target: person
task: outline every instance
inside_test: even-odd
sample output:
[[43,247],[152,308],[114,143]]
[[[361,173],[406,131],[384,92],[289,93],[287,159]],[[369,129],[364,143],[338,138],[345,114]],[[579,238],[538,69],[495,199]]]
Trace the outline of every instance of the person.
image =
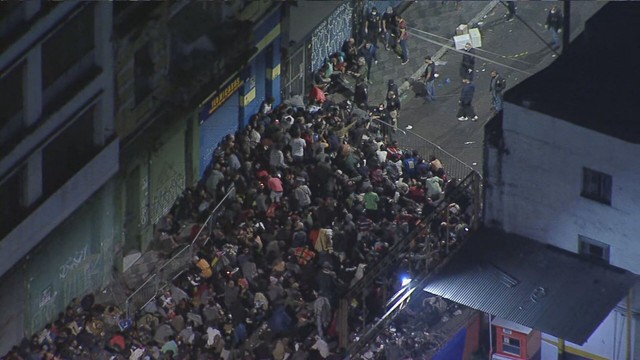
[[354,90],[354,103],[361,109],[366,110],[368,107],[368,87],[364,79],[358,78]]
[[393,91],[397,96],[399,96],[398,87],[395,83],[393,79],[389,79],[388,81],[387,92]]
[[475,51],[470,43],[466,43],[464,48],[460,70],[460,77],[463,79],[467,79],[471,81],[473,80],[475,63]]
[[431,102],[435,100],[435,90],[434,86],[436,75],[435,64],[430,55],[425,57],[425,62],[427,65],[424,72],[423,77],[425,81],[425,96],[427,101]]
[[516,14],[516,6],[515,1],[506,1],[506,5],[508,10],[508,12],[506,16],[506,21],[512,21],[514,18]]
[[346,66],[347,70],[352,70],[357,64],[358,50],[355,44],[355,39],[352,37],[346,40],[345,40],[341,48],[341,52],[344,53],[345,57]]
[[391,46],[395,47],[395,43],[392,43],[394,31],[395,21],[395,17],[394,10],[392,6],[388,6],[385,12],[382,16],[381,23],[382,29],[382,33],[384,40],[385,49],[389,50]]
[[366,59],[362,56],[358,58],[357,62],[357,66],[351,71],[349,71],[349,74],[353,76],[356,81],[360,80],[367,81],[367,75],[369,72],[369,68],[367,65]]
[[373,47],[377,47],[377,41],[378,37],[382,30],[381,19],[380,15],[377,11],[377,7],[372,7],[365,20],[365,25],[364,29],[365,35],[365,41],[371,43]]
[[367,40],[364,45],[359,51],[359,58],[364,58],[366,65],[367,64],[365,77],[367,82],[371,84],[370,78],[371,68],[374,61],[377,62],[375,55],[375,47],[372,43]]
[[261,103],[259,112],[263,115],[267,115],[271,113],[273,109],[273,105],[275,101],[275,100],[273,96],[269,96]]
[[392,91],[388,91],[386,99],[386,109],[389,115],[392,124],[394,128],[397,128],[397,124],[399,116],[399,112],[401,108],[401,103],[397,95]]
[[506,80],[495,70],[491,71],[490,91],[492,98],[492,108],[495,113],[501,112],[502,108],[503,100],[503,96],[502,92],[506,87]]
[[401,49],[401,55],[402,65],[406,65],[409,61],[408,55],[407,42],[409,34],[408,34],[406,21],[402,17],[402,16],[396,13],[396,19],[399,33],[398,35],[398,39]]
[[478,118],[475,112],[472,105],[473,96],[475,91],[475,85],[468,79],[466,78],[462,80],[463,84],[460,97],[459,104],[459,108],[457,116],[459,121],[465,121],[470,119],[475,122]]
[[546,19],[545,28],[551,32],[551,47],[555,50],[560,48],[560,42],[558,34],[562,31],[563,22],[564,20],[563,15],[556,5],[553,5],[548,14]]
[[330,65],[326,63],[324,64],[323,64],[321,68],[314,73],[313,80],[314,85],[323,90],[323,91],[327,91],[330,85],[331,85],[331,78],[326,76],[327,70]]

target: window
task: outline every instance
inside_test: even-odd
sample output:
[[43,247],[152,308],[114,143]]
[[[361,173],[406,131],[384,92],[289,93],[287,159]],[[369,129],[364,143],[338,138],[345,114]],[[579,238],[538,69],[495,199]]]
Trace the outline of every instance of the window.
[[503,352],[514,355],[519,356],[521,355],[520,350],[520,340],[513,338],[505,336],[503,338],[503,345],[502,343]]
[[581,196],[609,205],[611,204],[612,186],[612,177],[610,175],[583,167],[583,183]]
[[610,247],[609,245],[593,239],[589,238],[585,236],[579,235],[578,237],[579,243],[578,250],[579,254],[587,258],[608,263],[609,263],[609,253]]
[[24,62],[8,72],[0,75],[0,147],[4,145],[9,141],[15,138],[17,133],[22,129],[24,92],[23,84],[24,72]]
[[17,35],[19,33],[25,22],[24,5],[21,1],[0,1],[0,52],[8,47],[12,41]]
[[81,116],[76,119],[43,149],[43,195],[49,196],[56,191],[92,159],[98,149],[94,144],[93,140],[94,128],[94,106],[84,112]]
[[0,239],[5,236],[20,223],[24,216],[23,205],[23,187],[25,168],[23,167],[5,181],[0,184],[0,213]]
[[42,68],[43,88],[46,89],[50,86],[59,78],[87,55],[94,49],[94,9],[93,5],[86,5],[84,9],[77,14],[67,23],[44,42],[42,46]]
[[136,51],[134,58],[134,99],[136,105],[141,103],[152,91],[152,77],[154,73],[154,64],[152,59],[150,46],[148,43]]

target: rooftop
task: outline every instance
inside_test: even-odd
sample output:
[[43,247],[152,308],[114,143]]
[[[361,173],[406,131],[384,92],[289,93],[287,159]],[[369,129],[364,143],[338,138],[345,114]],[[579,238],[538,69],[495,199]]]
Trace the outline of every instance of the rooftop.
[[637,112],[638,91],[640,87],[640,49],[633,40],[640,37],[640,29],[637,25],[637,21],[640,17],[640,2],[613,2],[607,4],[586,23],[585,30],[570,45],[567,51],[548,67],[524,81],[505,93],[505,101],[632,143],[640,143],[640,116]]
[[541,331],[567,340],[577,344],[583,344],[609,313],[627,294],[629,290],[640,278],[636,275],[615,267],[585,259],[577,255],[518,235],[483,229],[462,247],[457,255],[429,281],[424,290],[456,302]]

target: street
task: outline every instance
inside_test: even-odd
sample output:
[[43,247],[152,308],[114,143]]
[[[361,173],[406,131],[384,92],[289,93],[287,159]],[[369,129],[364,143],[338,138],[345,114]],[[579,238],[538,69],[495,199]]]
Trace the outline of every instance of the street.
[[[412,131],[431,141],[477,170],[482,171],[483,126],[491,117],[489,86],[491,70],[496,70],[507,79],[507,90],[529,76],[541,70],[555,59],[556,55],[547,45],[551,35],[544,29],[547,12],[554,3],[562,9],[562,2],[517,1],[517,16],[511,21],[506,20],[507,7],[499,1],[461,2],[461,7],[456,10],[453,2],[418,1],[409,6],[403,13],[409,29],[409,64],[402,66],[394,51],[386,51],[383,47],[378,50],[379,63],[372,68],[369,104],[375,105],[383,101],[388,80],[393,78],[398,85],[408,81],[408,91],[401,92],[402,106],[399,127],[403,129],[410,125]],[[475,75],[474,80],[476,87],[473,105],[479,117],[479,121],[457,121],[456,116],[461,85],[459,68],[462,56],[460,52],[453,49],[451,40],[457,25],[473,21],[480,30],[482,37],[482,47],[476,49]],[[413,80],[422,73],[424,56],[442,54],[436,61],[438,77],[435,84],[436,101],[432,103],[425,102],[423,83]],[[605,2],[571,2],[571,39],[582,30],[585,20],[603,6]]]

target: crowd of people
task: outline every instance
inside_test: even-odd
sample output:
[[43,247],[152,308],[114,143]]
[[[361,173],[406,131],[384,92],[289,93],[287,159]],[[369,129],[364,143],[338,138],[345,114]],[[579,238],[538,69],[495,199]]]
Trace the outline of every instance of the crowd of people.
[[[343,350],[337,348],[337,305],[342,293],[363,276],[368,266],[383,257],[391,246],[402,238],[455,187],[455,180],[448,179],[442,163],[435,156],[425,160],[417,152],[404,150],[384,141],[378,125],[364,112],[354,111],[348,102],[314,107],[270,106],[267,102],[244,129],[226,137],[215,151],[211,164],[196,187],[185,191],[168,214],[157,224],[157,242],[167,242],[170,249],[191,238],[196,231],[185,237],[178,236],[184,224],[202,223],[214,206],[227,195],[211,231],[194,243],[199,247],[191,267],[144,310],[129,318],[115,305],[96,304],[91,294],[69,305],[56,320],[12,350],[5,359],[238,359],[308,359],[341,358]],[[449,204],[448,218],[438,217],[432,224],[434,248],[446,230],[454,238],[463,233],[469,220],[468,201]],[[351,329],[357,329],[360,323],[374,320],[383,313],[382,282],[378,282],[363,303],[354,302],[349,319]],[[415,243],[385,284],[392,291],[400,286],[397,274],[415,271],[425,250],[425,243]]]
[[[343,359],[346,350],[338,347],[337,304],[348,288],[363,278],[368,268],[384,257],[395,243],[402,240],[444,201],[446,212],[437,213],[419,237],[411,240],[410,250],[399,257],[396,266],[375,283],[363,300],[350,301],[348,324],[355,333],[384,314],[385,295],[400,289],[403,276],[425,269],[425,258],[442,249],[444,241],[453,242],[465,235],[471,217],[470,198],[456,189],[457,179],[448,179],[443,163],[433,155],[426,159],[415,150],[399,148],[384,124],[396,122],[400,107],[396,85],[390,82],[388,100],[373,110],[357,98],[337,104],[312,96],[308,105],[292,102],[275,105],[273,98],[266,99],[246,127],[224,138],[214,152],[211,162],[197,186],[185,190],[171,209],[155,226],[155,245],[168,254],[194,241],[192,265],[143,310],[129,316],[114,304],[98,304],[92,294],[74,301],[51,324],[13,348],[3,359]],[[330,87],[348,83],[347,75],[364,85],[368,80],[367,64],[376,58],[356,57],[359,51],[371,54],[372,40],[359,50],[349,38],[342,52],[335,53],[314,76],[314,87],[324,94]],[[224,201],[208,230],[200,232],[202,224],[219,202]],[[379,18],[379,31],[388,29]]]

